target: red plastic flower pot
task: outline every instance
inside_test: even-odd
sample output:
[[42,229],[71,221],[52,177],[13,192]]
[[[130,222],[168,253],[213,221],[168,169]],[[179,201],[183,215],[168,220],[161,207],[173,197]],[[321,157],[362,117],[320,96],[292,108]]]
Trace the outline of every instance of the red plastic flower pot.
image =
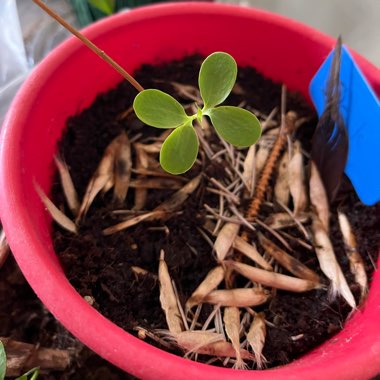
[[[162,351],[132,336],[105,318],[85,302],[67,280],[53,249],[51,235],[51,222],[34,189],[34,178],[48,193],[53,169],[52,159],[67,117],[90,105],[97,93],[109,89],[122,79],[117,73],[73,37],[53,51],[35,70],[19,92],[11,107],[2,130],[0,158],[0,207],[1,217],[10,246],[27,280],[49,310],[80,340],[103,357],[128,372],[145,379],[329,379],[367,379],[380,372],[380,274],[375,272],[367,302],[347,323],[343,331],[312,352],[286,366],[266,371],[236,371],[192,362]],[[210,3],[177,3],[142,8],[104,20],[86,29],[85,34],[131,72],[143,63],[179,58],[188,53],[198,52],[206,55],[214,51],[225,51],[233,55],[240,65],[251,64],[268,77],[283,82],[307,96],[308,82],[335,43],[332,39],[306,26],[282,17],[258,10]],[[380,71],[358,55],[353,54],[376,92],[380,92]]]

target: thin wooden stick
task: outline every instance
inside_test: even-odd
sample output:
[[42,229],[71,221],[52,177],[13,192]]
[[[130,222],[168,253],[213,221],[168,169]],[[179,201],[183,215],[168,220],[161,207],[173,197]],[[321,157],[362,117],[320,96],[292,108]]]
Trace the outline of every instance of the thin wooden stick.
[[41,0],[33,0],[35,3],[71,33],[74,35],[90,49],[102,59],[110,65],[130,83],[136,90],[140,92],[144,90],[144,89],[132,76],[110,57],[106,53],[100,49],[92,42],[88,39],[75,28],[50,8]]

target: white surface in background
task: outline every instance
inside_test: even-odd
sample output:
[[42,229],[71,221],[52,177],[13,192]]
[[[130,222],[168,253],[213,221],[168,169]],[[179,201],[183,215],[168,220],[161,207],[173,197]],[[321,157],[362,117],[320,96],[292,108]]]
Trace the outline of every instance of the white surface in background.
[[380,67],[380,0],[220,0],[220,2],[232,3],[260,8],[278,13],[305,23],[330,35],[337,38],[340,33],[344,42],[351,47],[374,63],[376,66]]

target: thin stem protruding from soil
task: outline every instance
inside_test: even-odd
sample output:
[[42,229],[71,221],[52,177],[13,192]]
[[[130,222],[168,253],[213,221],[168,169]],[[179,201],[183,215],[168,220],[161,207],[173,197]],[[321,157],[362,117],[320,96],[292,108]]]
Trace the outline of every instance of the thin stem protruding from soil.
[[90,49],[102,59],[110,65],[130,83],[136,90],[140,92],[144,90],[144,89],[131,75],[109,56],[81,33],[79,31],[66,21],[49,7],[41,0],[33,0],[36,4],[59,23],[67,30],[74,35]]

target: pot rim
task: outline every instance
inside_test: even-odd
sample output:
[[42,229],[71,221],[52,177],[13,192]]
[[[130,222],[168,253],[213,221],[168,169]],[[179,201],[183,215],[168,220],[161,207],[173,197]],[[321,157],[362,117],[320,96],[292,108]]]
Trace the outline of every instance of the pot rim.
[[[92,349],[109,361],[139,377],[156,379],[163,377],[176,379],[185,370],[184,378],[239,379],[254,377],[258,379],[287,378],[309,378],[348,379],[347,374],[352,378],[362,378],[363,374],[374,375],[376,370],[380,371],[380,364],[369,366],[369,360],[376,361],[376,357],[380,352],[380,339],[366,339],[367,345],[360,350],[353,350],[354,356],[339,355],[332,357],[332,340],[303,357],[285,366],[266,371],[238,371],[192,362],[161,350],[146,343],[126,332],[111,322],[86,303],[68,281],[61,269],[57,259],[48,262],[37,255],[30,256],[19,248],[28,246],[29,251],[53,248],[45,246],[37,231],[30,227],[30,217],[23,205],[21,179],[22,173],[13,173],[13,169],[22,167],[19,157],[15,156],[13,147],[21,138],[23,131],[21,126],[25,124],[25,115],[18,110],[25,108],[30,110],[34,101],[31,95],[41,78],[48,78],[50,74],[71,55],[84,47],[79,41],[72,37],[57,48],[36,67],[19,92],[13,102],[4,122],[0,143],[0,212],[3,222],[3,226],[19,266],[30,284],[39,297],[49,309],[71,332]],[[146,6],[102,20],[86,28],[84,32],[89,39],[94,39],[104,33],[120,27],[126,23],[137,23],[164,16],[174,16],[180,13],[193,14],[228,15],[233,14],[240,17],[248,17],[283,26],[297,31],[329,52],[335,41],[326,35],[296,21],[265,11],[225,4],[203,3],[171,3]],[[380,71],[359,55],[353,54],[370,82],[380,89]],[[366,318],[376,318],[376,312],[365,310],[357,313],[354,320]],[[364,333],[370,330],[356,329],[350,321],[351,335]],[[368,304],[374,301],[378,292],[370,293]],[[70,309],[76,313],[68,313],[65,303],[70,298]],[[353,367],[347,371],[347,359]],[[346,343],[343,342],[336,345],[337,349]],[[346,340],[352,338],[343,336]],[[17,228],[17,233],[12,233]]]

